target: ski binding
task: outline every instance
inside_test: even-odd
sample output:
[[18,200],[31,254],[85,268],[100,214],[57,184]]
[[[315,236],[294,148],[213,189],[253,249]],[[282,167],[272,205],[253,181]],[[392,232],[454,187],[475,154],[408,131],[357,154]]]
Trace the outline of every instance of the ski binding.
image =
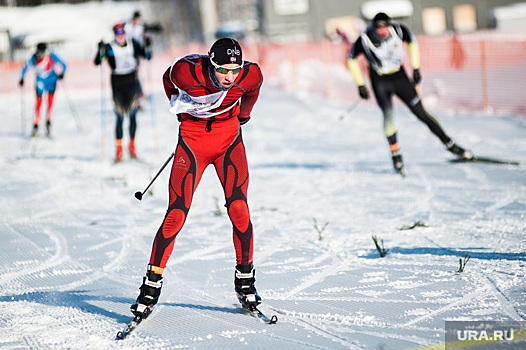
[[246,312],[248,314],[254,317],[258,318],[263,322],[267,324],[273,324],[277,323],[278,319],[276,315],[273,315],[269,317],[266,315],[260,310],[255,306],[254,306],[247,307],[243,307],[242,310]]

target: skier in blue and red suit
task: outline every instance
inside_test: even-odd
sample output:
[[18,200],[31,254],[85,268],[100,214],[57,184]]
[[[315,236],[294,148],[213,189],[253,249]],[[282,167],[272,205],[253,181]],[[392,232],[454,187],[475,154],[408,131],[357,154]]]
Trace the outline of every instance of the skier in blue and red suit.
[[[35,87],[36,93],[36,98],[35,115],[33,125],[32,136],[37,135],[40,119],[40,112],[44,93],[47,93],[46,128],[46,132],[48,136],[50,135],[51,123],[51,114],[57,82],[58,79],[63,79],[66,69],[66,65],[55,53],[48,51],[46,43],[41,42],[37,44],[37,50],[23,67],[19,84],[21,88],[24,84],[24,79],[28,69],[34,70],[36,75],[36,83]],[[57,64],[61,67],[58,73],[54,70]]]
[[213,165],[224,190],[227,211],[233,227],[233,239],[236,255],[236,263],[234,284],[237,297],[244,307],[256,306],[262,301],[254,286],[253,249],[253,230],[247,202],[247,192],[249,180],[248,166],[240,126],[249,120],[252,109],[258,98],[263,79],[261,71],[257,64],[242,60],[242,49],[236,40],[224,38],[215,42],[207,55],[190,55],[177,60],[164,72],[163,81],[165,91],[171,105],[170,111],[177,115],[180,121],[179,136],[169,182],[169,205],[163,222],[156,234],[146,275],[143,279],[140,295],[132,306],[132,312],[136,315],[147,315],[158,300],[162,284],[162,273],[173,250],[176,236],[182,228],[187,217],[195,190],[207,165]]

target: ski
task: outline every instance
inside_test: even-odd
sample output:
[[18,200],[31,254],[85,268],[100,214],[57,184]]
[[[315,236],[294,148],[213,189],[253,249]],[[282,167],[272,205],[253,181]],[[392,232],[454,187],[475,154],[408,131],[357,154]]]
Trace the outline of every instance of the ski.
[[475,156],[471,159],[467,159],[461,158],[450,160],[450,162],[455,162],[459,163],[472,162],[477,163],[475,162],[485,163],[500,164],[515,165],[519,165],[519,162],[515,161],[505,160],[496,158],[486,157]]
[[126,326],[123,330],[118,332],[116,336],[116,340],[120,340],[124,339],[138,327],[140,323],[148,317],[149,313],[148,314],[138,315],[135,316]]
[[263,312],[253,305],[252,307],[248,308],[242,307],[242,310],[249,315],[258,318],[263,322],[267,324],[273,324],[277,323],[278,319],[276,315],[272,315],[271,317],[266,316]]

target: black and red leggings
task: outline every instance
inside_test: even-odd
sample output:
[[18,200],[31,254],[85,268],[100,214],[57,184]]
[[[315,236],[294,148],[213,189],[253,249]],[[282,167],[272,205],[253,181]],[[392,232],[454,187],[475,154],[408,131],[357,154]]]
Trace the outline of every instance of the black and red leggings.
[[156,234],[150,259],[150,265],[164,269],[173,250],[176,236],[182,228],[189,212],[194,192],[206,167],[212,163],[223,187],[226,201],[227,211],[233,226],[233,237],[237,264],[251,264],[253,249],[253,231],[247,201],[247,193],[249,178],[247,160],[240,127],[236,117],[226,121],[216,122],[210,131],[206,131],[203,122],[183,121],[179,130],[179,137],[169,182],[169,205],[163,222]]

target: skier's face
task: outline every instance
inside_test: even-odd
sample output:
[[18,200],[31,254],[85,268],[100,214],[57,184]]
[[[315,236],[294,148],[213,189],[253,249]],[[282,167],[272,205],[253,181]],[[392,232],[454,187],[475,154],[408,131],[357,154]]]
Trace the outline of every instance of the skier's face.
[[216,78],[223,88],[230,88],[236,79],[241,69],[240,65],[234,63],[230,63],[220,66],[215,66],[214,73]]
[[124,32],[122,34],[120,33],[116,34],[115,37],[117,43],[121,45],[125,43],[126,41],[126,36]]
[[380,38],[385,39],[389,36],[389,26],[387,25],[380,25],[375,28],[376,32]]

